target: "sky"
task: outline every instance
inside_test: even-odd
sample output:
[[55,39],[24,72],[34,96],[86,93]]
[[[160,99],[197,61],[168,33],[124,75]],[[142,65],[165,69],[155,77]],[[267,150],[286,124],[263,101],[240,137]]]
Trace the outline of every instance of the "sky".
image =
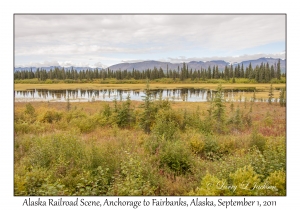
[[281,14],[274,15],[205,15],[201,14],[171,15],[96,15],[30,15],[14,14],[15,67],[77,66],[82,67],[105,67],[124,62],[134,62],[150,60],[165,61],[173,63],[197,61],[224,60],[228,62],[238,62],[255,59],[262,57],[285,58],[286,41],[286,34],[285,15]]

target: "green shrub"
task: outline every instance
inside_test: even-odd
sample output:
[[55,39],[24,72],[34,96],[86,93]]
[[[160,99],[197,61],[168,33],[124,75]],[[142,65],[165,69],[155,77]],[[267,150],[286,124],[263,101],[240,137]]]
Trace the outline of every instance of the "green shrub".
[[74,110],[73,110],[69,112],[65,115],[66,117],[67,122],[69,122],[74,119],[79,119],[79,120],[83,118],[86,118],[87,117],[86,113],[80,110],[76,110],[78,109]]
[[35,112],[35,110],[33,106],[29,103],[27,104],[26,105],[25,114],[27,114],[33,116]]
[[176,134],[179,128],[179,123],[177,122],[181,121],[180,116],[181,115],[176,114],[175,111],[171,110],[161,110],[157,113],[156,117],[155,124],[152,130],[154,134],[158,137],[162,137],[163,136],[165,140],[175,140],[176,138]]
[[37,167],[49,168],[50,167],[55,167],[60,164],[68,165],[68,167],[78,166],[83,162],[85,157],[84,152],[84,144],[80,141],[73,135],[56,134],[56,135],[41,137],[38,136],[33,138],[34,143],[30,151],[30,156],[32,166]]
[[178,175],[180,174],[184,174],[190,172],[193,165],[193,161],[191,153],[187,147],[184,143],[180,141],[170,142],[168,141],[161,152],[160,152],[159,156],[161,167],[163,166],[167,166],[170,170],[174,172]]
[[224,155],[233,154],[236,149],[237,149],[236,140],[232,138],[226,138],[219,140],[219,152],[222,156]]
[[286,174],[284,171],[280,170],[279,171],[275,171],[272,173],[270,175],[264,182],[263,186],[262,184],[263,189],[261,190],[263,195],[278,196],[285,196],[286,194]]
[[251,165],[249,165],[239,169],[235,172],[229,175],[232,181],[232,184],[237,187],[233,194],[239,196],[258,195],[259,193],[259,191],[255,189],[255,185],[256,186],[260,184],[260,176],[256,173]]
[[191,137],[190,142],[190,146],[191,150],[193,153],[198,155],[199,154],[203,153],[204,148],[205,144],[204,142],[199,135],[194,135],[196,136]]
[[47,180],[49,179],[47,177],[40,188],[38,188],[37,193],[38,196],[60,196],[69,195],[69,193],[65,186],[66,185],[61,184],[60,181],[61,180],[57,180],[53,183]]
[[150,183],[144,175],[143,171],[143,167],[142,162],[136,157],[134,157],[129,153],[126,154],[126,159],[121,162],[120,167],[120,171],[119,173],[115,175],[115,179],[112,186],[111,187],[108,192],[108,195],[125,196],[137,196],[154,195],[155,189]]
[[210,162],[210,164],[209,168],[217,178],[224,178],[228,180],[230,180],[230,176],[229,175],[235,172],[240,168],[242,168],[246,165],[251,165],[256,173],[262,176],[265,172],[266,166],[266,162],[264,157],[260,151],[256,148],[250,149],[252,150],[248,150],[241,148],[243,149],[236,149],[232,155],[223,156],[219,161]]
[[73,193],[73,195],[80,196],[93,196],[106,195],[108,191],[110,183],[109,171],[109,167],[104,170],[100,165],[98,168],[91,173],[87,172],[84,173],[84,174],[77,184],[75,193]]
[[46,110],[46,114],[45,112],[41,120],[43,122],[51,123],[60,121],[62,117],[62,113],[54,111],[55,110],[48,110],[47,112]]
[[[124,102],[122,102],[121,106],[117,106],[116,101],[115,102],[115,109],[113,115],[112,113],[113,122],[117,124],[118,126],[123,128],[132,126],[135,121],[135,118],[134,113],[131,107],[131,101],[129,96],[128,94],[127,100]],[[108,111],[107,109],[106,111]],[[108,114],[107,112],[106,114]]]
[[205,135],[211,135],[213,132],[213,123],[212,119],[208,116],[205,120],[202,121],[199,127],[200,132]]
[[276,171],[283,170],[285,171],[286,169],[286,147],[284,138],[277,138],[273,139],[269,139],[266,144],[265,147],[263,154],[264,157],[266,162],[266,166],[265,175],[268,175]]
[[41,168],[34,168],[30,167],[22,173],[24,173],[24,175],[15,174],[14,179],[14,195],[19,196],[32,196],[39,195],[39,190],[42,186],[48,176],[48,174],[46,170]]
[[79,129],[81,133],[88,133],[92,131],[96,128],[97,124],[97,122],[95,118],[91,117],[86,117],[88,118],[77,119],[72,121],[72,124],[76,125]]
[[196,188],[196,190],[193,190],[187,194],[190,196],[216,196],[231,195],[230,188],[227,187],[229,186],[225,178],[221,180],[214,176],[208,173],[202,178],[201,184],[199,188]]
[[104,106],[103,112],[104,118],[105,116],[108,120],[112,114],[112,110],[107,102]]
[[273,120],[271,114],[268,112],[267,111],[265,118],[264,117],[264,122],[266,126],[272,126],[273,122]]
[[21,134],[28,133],[32,133],[36,134],[44,132],[46,130],[45,126],[41,123],[37,121],[33,122],[35,123],[22,122],[14,123],[14,132],[17,133],[23,133]]
[[212,136],[206,136],[204,140],[204,156],[206,159],[214,161],[219,159],[223,156],[222,155],[220,152],[220,146],[217,140]]
[[154,135],[150,135],[146,140],[145,143],[145,147],[146,151],[147,151],[151,154],[153,155],[157,153],[163,148],[166,143],[166,142],[163,136],[160,138],[158,138],[158,137]]
[[266,144],[266,138],[257,132],[256,128],[255,131],[254,129],[251,136],[250,145],[248,146],[252,147],[256,146],[261,152],[263,152]]

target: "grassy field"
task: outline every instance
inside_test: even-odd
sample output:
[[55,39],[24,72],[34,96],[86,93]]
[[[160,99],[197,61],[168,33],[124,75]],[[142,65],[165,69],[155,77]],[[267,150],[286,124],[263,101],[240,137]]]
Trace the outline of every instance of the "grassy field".
[[[166,195],[286,195],[286,108],[277,103],[243,102],[221,102],[222,107],[218,101],[195,103],[188,102],[150,101],[148,103],[128,100],[123,102],[51,103],[47,102],[15,103],[14,124],[14,195],[23,195]],[[95,88],[107,88],[107,85],[90,84],[74,85],[26,85],[16,84],[15,89],[43,88],[48,89]],[[178,85],[156,84],[151,88],[175,88],[182,87],[217,88],[214,84],[207,85],[182,84]],[[225,88],[253,86],[249,84],[222,85]],[[134,89],[132,85],[116,85],[111,88]],[[255,84],[253,87],[268,90],[269,84]],[[247,183],[248,189],[239,188],[241,183]],[[143,89],[144,84],[133,86]],[[238,186],[230,189],[225,186]]]
[[[58,90],[67,89],[110,89],[108,88],[115,89],[121,89],[125,90],[127,89],[144,90],[146,86],[143,84],[96,84],[92,83],[72,84],[67,84],[64,83],[60,84],[14,84],[14,89],[17,90],[40,89]],[[169,89],[186,88],[211,89],[215,90],[219,84],[196,83],[192,84],[187,83],[185,84],[160,84],[154,83],[156,84],[150,84],[152,89]],[[270,84],[262,84],[222,84],[223,89],[255,88],[259,91],[266,91],[270,88]],[[273,84],[273,88],[283,88],[287,85],[283,84]]]

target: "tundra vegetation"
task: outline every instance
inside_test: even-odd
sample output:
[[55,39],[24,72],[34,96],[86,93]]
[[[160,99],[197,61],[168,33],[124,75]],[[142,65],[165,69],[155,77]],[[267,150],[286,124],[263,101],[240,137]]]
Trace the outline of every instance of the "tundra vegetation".
[[149,92],[149,85],[145,90],[146,95],[141,103],[128,98],[111,102],[101,102],[93,101],[84,103],[70,102],[63,103],[35,102],[29,103],[21,102],[15,103],[14,122],[14,195],[61,195],[115,195],[119,196],[128,195],[271,195],[286,195],[286,96],[285,89],[280,89],[279,99],[274,101],[273,86],[269,88],[269,103],[255,102],[256,92],[246,101],[228,102],[224,101],[223,87],[219,85],[216,92],[210,101],[198,103],[188,102],[175,102],[161,99],[153,100]]

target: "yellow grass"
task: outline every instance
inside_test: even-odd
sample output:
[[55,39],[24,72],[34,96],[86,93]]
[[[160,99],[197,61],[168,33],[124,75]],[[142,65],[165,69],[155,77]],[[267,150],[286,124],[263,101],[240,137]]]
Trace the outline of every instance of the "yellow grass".
[[[97,84],[85,83],[83,84],[14,84],[14,89],[16,90],[41,89],[59,90],[68,89],[125,89],[123,90],[130,89],[134,89],[141,90],[145,89],[146,84]],[[165,89],[188,88],[194,88],[213,89],[217,89],[218,84],[201,83],[191,84],[160,84],[154,83],[156,84],[150,84],[150,89]],[[223,89],[246,88],[255,88],[261,90],[267,91],[271,84],[222,84]],[[287,84],[273,84],[273,88],[284,88]]]

